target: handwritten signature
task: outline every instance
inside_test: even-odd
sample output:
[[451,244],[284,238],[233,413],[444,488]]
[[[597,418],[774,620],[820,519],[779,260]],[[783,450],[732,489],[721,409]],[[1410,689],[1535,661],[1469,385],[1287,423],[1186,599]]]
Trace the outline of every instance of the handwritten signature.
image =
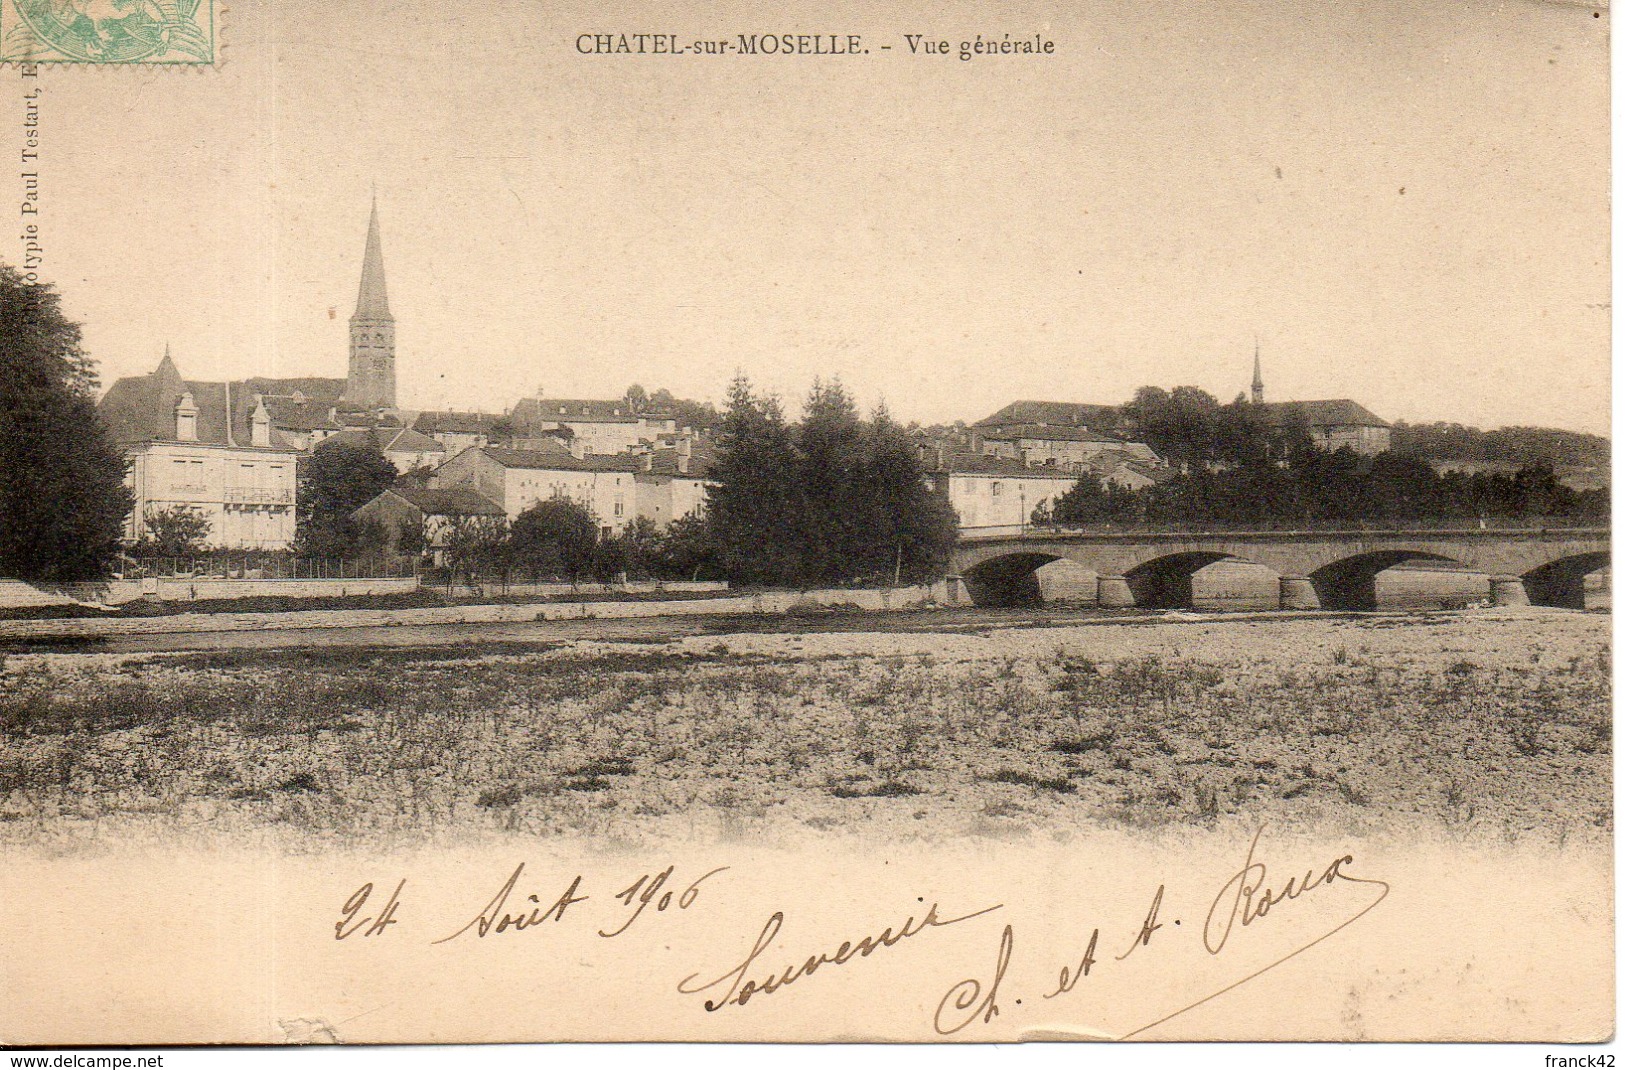
[[[1372,911],[1388,894],[1390,887],[1385,881],[1351,875],[1345,868],[1354,865],[1354,856],[1344,853],[1323,866],[1309,868],[1300,879],[1295,873],[1283,883],[1271,884],[1267,865],[1256,857],[1263,827],[1254,835],[1241,868],[1227,880],[1209,906],[1202,931],[1204,951],[1215,957],[1225,952],[1238,925],[1244,928],[1255,925],[1297,899],[1341,884],[1362,885],[1375,890],[1376,895],[1330,929],[1238,979],[1116,1039],[1133,1038],[1236,989],[1329,939]],[[1007,924],[1002,931],[995,964],[988,979],[968,978],[953,985],[942,998],[933,1017],[934,1030],[941,1036],[955,1035],[978,1021],[989,1025],[1001,1012],[999,993],[1015,949],[1015,929]],[[1059,967],[1057,983],[1043,998],[1054,999],[1067,995],[1100,964],[1097,955],[1101,930],[1096,926],[1079,961]],[[1167,886],[1159,885],[1134,941],[1115,960],[1122,961],[1139,948],[1150,946],[1154,934],[1164,927],[1158,919]]]

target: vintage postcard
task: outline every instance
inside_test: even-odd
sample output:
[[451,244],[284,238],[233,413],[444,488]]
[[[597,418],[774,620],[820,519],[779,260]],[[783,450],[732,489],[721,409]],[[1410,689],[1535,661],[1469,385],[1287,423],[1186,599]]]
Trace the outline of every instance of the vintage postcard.
[[1594,1046],[1615,1032],[1610,464],[1609,10],[1586,3],[1470,0],[791,4],[0,0],[0,605],[0,1043],[10,1046],[615,1041],[1510,1041]]

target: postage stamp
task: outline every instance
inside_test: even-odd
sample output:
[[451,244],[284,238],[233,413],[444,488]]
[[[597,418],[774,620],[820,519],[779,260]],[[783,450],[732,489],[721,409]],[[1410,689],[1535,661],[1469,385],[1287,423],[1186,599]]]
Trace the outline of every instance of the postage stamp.
[[110,65],[212,65],[215,60],[216,30],[214,0],[0,0],[0,61]]

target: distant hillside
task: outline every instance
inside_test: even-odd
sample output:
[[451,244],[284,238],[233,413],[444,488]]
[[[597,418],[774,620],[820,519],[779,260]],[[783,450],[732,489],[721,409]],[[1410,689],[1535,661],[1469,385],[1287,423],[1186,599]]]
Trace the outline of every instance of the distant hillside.
[[1519,467],[1543,463],[1556,468],[1596,467],[1608,468],[1612,445],[1606,437],[1552,428],[1528,427],[1508,427],[1487,431],[1452,423],[1408,424],[1397,420],[1392,425],[1392,450],[1432,461],[1471,462]]

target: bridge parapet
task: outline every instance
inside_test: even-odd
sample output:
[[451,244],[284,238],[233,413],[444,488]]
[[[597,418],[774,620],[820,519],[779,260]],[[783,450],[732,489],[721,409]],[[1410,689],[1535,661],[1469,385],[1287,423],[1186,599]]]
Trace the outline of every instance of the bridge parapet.
[[1609,564],[1612,534],[1608,527],[1474,527],[1433,525],[1425,527],[1293,529],[1206,531],[1180,530],[1044,530],[1004,536],[963,538],[952,553],[953,570],[986,599],[1020,584],[1032,590],[1031,573],[1049,561],[1066,559],[1114,580],[1110,600],[1122,601],[1114,579],[1120,577],[1143,596],[1166,601],[1170,591],[1190,591],[1189,577],[1204,566],[1226,559],[1260,565],[1294,582],[1287,602],[1304,606],[1313,600],[1298,581],[1306,581],[1322,606],[1348,608],[1371,601],[1375,575],[1398,564],[1420,561],[1501,578],[1506,600],[1515,601],[1508,579],[1527,578],[1534,601],[1558,605],[1583,604],[1583,575]]

